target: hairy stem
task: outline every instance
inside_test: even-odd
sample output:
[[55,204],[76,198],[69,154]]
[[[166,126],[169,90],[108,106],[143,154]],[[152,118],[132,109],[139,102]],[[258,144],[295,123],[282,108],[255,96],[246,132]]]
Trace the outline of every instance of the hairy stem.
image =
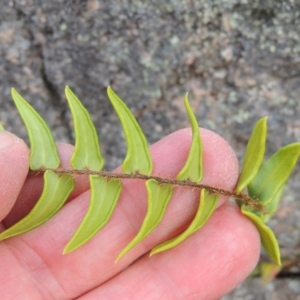
[[239,200],[255,209],[261,210],[262,212],[263,208],[258,199],[254,199],[246,194],[242,193],[238,194],[234,192],[203,184],[197,183],[187,180],[179,180],[167,178],[158,177],[153,175],[147,175],[141,174],[137,172],[132,174],[116,173],[105,171],[82,170],[64,169],[57,169],[43,168],[43,169],[30,170],[30,174],[36,174],[45,172],[46,170],[50,170],[58,174],[69,174],[92,175],[98,175],[108,179],[135,179],[146,180],[153,179],[162,184],[168,184],[176,186],[182,186],[200,189],[204,188],[209,192],[213,194],[217,194],[232,197]]

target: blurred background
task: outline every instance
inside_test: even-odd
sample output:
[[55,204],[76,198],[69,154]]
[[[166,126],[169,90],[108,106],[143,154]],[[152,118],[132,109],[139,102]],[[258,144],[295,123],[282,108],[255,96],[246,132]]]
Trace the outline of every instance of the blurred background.
[[[150,144],[172,132],[189,125],[183,102],[183,96],[188,91],[191,104],[201,125],[218,133],[229,142],[241,160],[250,134],[256,121],[263,116],[269,116],[268,122],[269,134],[267,144],[267,157],[282,146],[300,140],[300,0],[230,0],[164,1],[118,0],[114,1],[94,0],[50,0],[3,0],[0,5],[0,119],[5,128],[27,140],[25,128],[15,108],[10,95],[10,87],[15,87],[43,116],[52,130],[57,141],[74,142],[71,118],[64,95],[64,86],[69,85],[78,96],[91,114],[97,128],[106,162],[106,169],[110,170],[122,163],[126,149],[120,124],[107,98],[106,89],[109,84],[129,106],[143,129]],[[224,299],[300,299],[300,172],[298,164],[288,184],[279,211],[269,224],[274,230],[279,240],[285,260],[284,268],[277,279],[264,286],[259,278],[249,279]],[[267,280],[277,271],[271,268]]]

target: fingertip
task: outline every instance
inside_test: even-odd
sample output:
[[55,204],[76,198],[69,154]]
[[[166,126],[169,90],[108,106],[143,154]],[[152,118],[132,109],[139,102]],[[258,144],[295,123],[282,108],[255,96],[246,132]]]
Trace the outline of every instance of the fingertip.
[[28,172],[29,164],[29,150],[24,141],[19,138],[15,135],[9,132],[5,131],[0,131],[0,180],[1,184],[0,189],[0,203],[1,207],[0,214],[0,221],[8,214],[14,204],[26,178]]

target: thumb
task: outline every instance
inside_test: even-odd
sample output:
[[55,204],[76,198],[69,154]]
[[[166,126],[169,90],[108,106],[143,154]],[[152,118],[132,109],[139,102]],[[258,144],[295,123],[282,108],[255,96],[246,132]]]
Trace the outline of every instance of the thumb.
[[16,136],[6,131],[0,131],[0,200],[0,221],[2,221],[11,209],[14,204],[26,178],[28,172],[29,162],[29,151],[25,143],[20,139]]

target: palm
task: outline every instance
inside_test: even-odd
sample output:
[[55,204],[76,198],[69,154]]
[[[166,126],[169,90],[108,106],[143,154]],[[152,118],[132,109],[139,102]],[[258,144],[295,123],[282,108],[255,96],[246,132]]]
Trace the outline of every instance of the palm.
[[[62,255],[63,249],[74,233],[85,214],[89,201],[88,180],[84,177],[78,177],[76,189],[71,196],[72,200],[56,215],[43,225],[27,233],[1,242],[0,247],[1,266],[0,273],[2,279],[0,285],[2,299],[179,299],[215,299],[227,293],[243,280],[255,266],[259,253],[259,237],[253,225],[240,214],[236,206],[221,197],[218,208],[205,226],[178,247],[149,258],[148,252],[155,245],[179,233],[191,220],[197,204],[199,192],[190,189],[176,188],[163,221],[149,236],[116,264],[115,259],[119,253],[138,231],[146,211],[146,194],[143,181],[125,180],[122,194],[117,207],[109,223],[88,243],[70,254]],[[0,180],[0,193],[2,229],[11,225],[27,213],[37,199],[42,187],[41,177],[32,177],[25,180],[28,168],[28,150],[22,142],[14,142],[10,147],[0,151],[0,162],[1,167]],[[236,159],[226,142],[216,135],[208,131],[203,131],[202,136],[204,147],[204,183],[232,190],[237,179],[238,169]],[[185,129],[166,138],[151,147],[151,151],[154,162],[154,174],[166,177],[174,177],[182,167],[188,151],[190,138]],[[60,145],[60,155],[66,166],[73,149],[68,145]],[[2,142],[8,139],[8,133],[2,131],[0,138]]]

